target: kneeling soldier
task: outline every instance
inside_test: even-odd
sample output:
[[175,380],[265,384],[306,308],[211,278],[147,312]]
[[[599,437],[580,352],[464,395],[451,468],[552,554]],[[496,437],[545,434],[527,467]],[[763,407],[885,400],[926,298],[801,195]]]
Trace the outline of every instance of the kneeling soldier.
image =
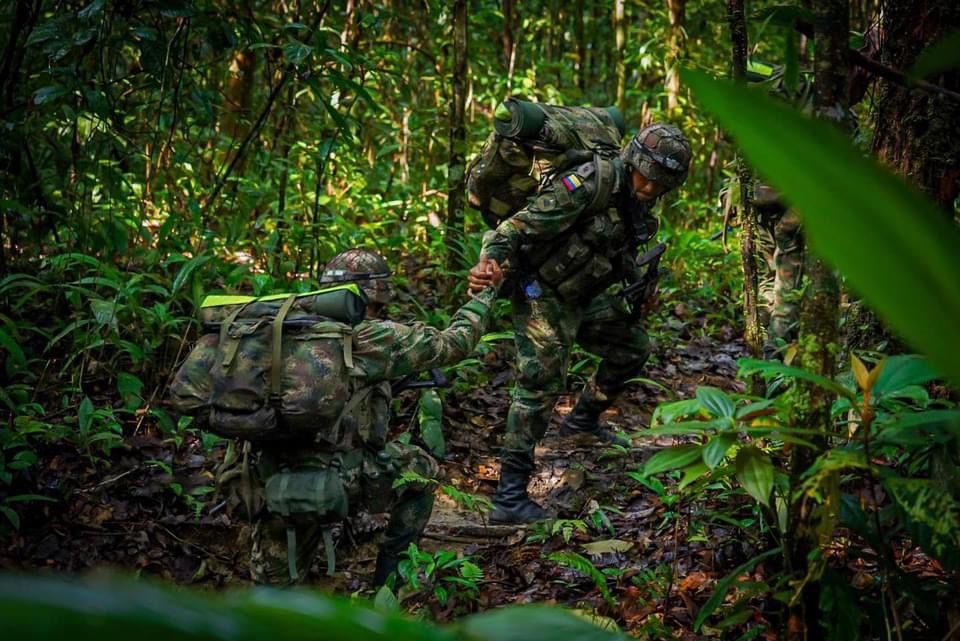
[[[221,484],[236,483],[254,523],[250,573],[257,583],[289,584],[301,581],[322,547],[326,551],[328,574],[333,574],[333,533],[348,516],[389,511],[390,519],[377,559],[373,584],[380,585],[396,570],[401,552],[420,537],[431,515],[437,462],[419,447],[387,441],[392,381],[414,373],[457,363],[471,352],[483,334],[496,293],[494,286],[481,292],[457,311],[446,330],[377,319],[391,296],[388,265],[377,253],[353,248],[336,256],[327,266],[318,293],[246,299],[220,296],[204,307],[222,306],[219,333],[205,335],[178,373],[171,388],[172,405],[182,412],[197,416],[199,426],[221,435],[245,438],[243,463],[220,475]],[[406,471],[413,480],[394,489],[395,481]],[[224,470],[241,458],[234,454],[225,461]],[[365,321],[363,309],[355,310],[358,300],[367,304]]]

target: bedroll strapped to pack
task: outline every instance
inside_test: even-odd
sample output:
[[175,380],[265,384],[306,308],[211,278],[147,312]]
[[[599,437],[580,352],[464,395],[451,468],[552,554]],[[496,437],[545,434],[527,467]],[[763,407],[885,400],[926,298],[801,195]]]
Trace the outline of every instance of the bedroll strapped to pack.
[[279,294],[261,297],[208,296],[201,305],[200,316],[206,331],[174,377],[169,396],[172,407],[181,413],[196,416],[198,426],[220,436],[257,441],[274,441],[318,436],[321,440],[334,445],[339,437],[340,420],[351,394],[349,370],[352,366],[352,326],[362,320],[367,302],[365,294],[353,283],[302,294]]
[[467,186],[469,203],[480,211],[485,221],[491,227],[520,210],[535,193],[542,178],[599,157],[610,157],[618,154],[625,126],[622,114],[614,107],[598,108],[570,107],[528,102],[508,97],[497,109],[494,122],[494,133],[490,134],[479,154],[468,167]]

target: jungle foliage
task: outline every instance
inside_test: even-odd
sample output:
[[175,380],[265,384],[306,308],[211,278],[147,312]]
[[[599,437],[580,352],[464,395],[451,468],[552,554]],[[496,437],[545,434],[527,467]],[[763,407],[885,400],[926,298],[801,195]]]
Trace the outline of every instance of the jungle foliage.
[[[0,533],[12,537],[71,489],[38,485],[39,471],[57,451],[70,450],[104,473],[135,434],[152,431],[179,448],[190,440],[212,454],[216,441],[163,409],[166,381],[196,336],[195,307],[207,292],[307,291],[328,257],[349,246],[375,247],[397,268],[397,316],[442,324],[465,293],[465,273],[477,258],[483,221],[460,201],[465,165],[487,134],[494,108],[507,94],[563,104],[620,105],[630,133],[652,121],[673,121],[691,137],[695,156],[689,181],[659,209],[671,273],[661,284],[662,309],[646,320],[654,335],[671,341],[681,306],[699,310],[704,335],[743,324],[740,258],[707,238],[723,225],[716,200],[721,187],[736,188],[733,160],[738,153],[799,210],[813,249],[843,278],[845,308],[860,296],[916,355],[897,353],[891,341],[856,350],[807,326],[784,363],[742,359],[738,387],[700,386],[694,397],[659,405],[647,434],[678,439],[621,476],[668,507],[660,536],[698,536],[707,523],[722,522],[753,551],[717,582],[686,632],[744,640],[781,632],[839,639],[947,638],[960,627],[960,416],[955,389],[960,383],[960,263],[955,201],[944,216],[944,186],[933,194],[922,170],[902,178],[869,157],[877,128],[896,128],[872,100],[857,109],[861,125],[855,139],[727,79],[731,65],[728,1],[469,2],[466,24],[458,24],[458,2],[227,2],[220,0],[19,0],[0,6],[0,414]],[[608,638],[616,633],[551,610],[509,610],[467,618],[450,628],[433,628],[316,595],[262,592],[213,599],[134,584],[81,586],[37,579],[2,577],[2,622],[23,639],[69,629],[75,637],[124,636],[202,638],[306,637],[321,627],[336,638]],[[484,574],[471,558],[412,548],[401,570],[410,588],[376,596],[379,608],[396,608],[413,598],[475,610]],[[663,609],[630,632],[667,639],[666,616],[677,578],[668,564],[629,578],[562,547],[543,558],[582,576],[603,600],[598,609],[617,618],[617,600],[639,591]],[[951,96],[917,84],[957,89],[957,35],[938,36],[960,18],[945,0],[929,4],[941,19],[922,55],[895,61],[903,84],[881,79],[929,109],[919,119],[956,107]],[[752,2],[746,8],[750,55],[784,63],[791,78],[822,55],[793,26],[816,18],[801,3]],[[577,534],[596,536],[598,555],[618,552],[605,508],[529,531],[534,542],[568,544]],[[485,360],[507,357],[508,330],[488,334],[479,355],[452,370],[455,390],[489,384]],[[882,8],[891,32],[917,2],[844,2],[855,47]],[[425,396],[419,407],[420,437],[440,456],[444,450],[439,397]],[[798,424],[795,417],[812,396],[826,399],[827,417],[818,424]],[[210,490],[170,490],[198,515],[211,508]],[[482,514],[488,500],[446,485],[443,493]],[[819,373],[803,357],[821,347],[840,365]],[[920,158],[913,166],[940,162],[945,177],[958,170],[950,157]],[[594,363],[580,351],[571,370],[581,377]],[[796,565],[798,540],[810,543]]]

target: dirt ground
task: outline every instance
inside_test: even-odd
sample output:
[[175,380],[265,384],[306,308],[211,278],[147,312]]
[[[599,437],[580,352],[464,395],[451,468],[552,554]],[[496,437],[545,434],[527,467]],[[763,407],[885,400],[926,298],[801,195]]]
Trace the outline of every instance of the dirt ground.
[[[604,419],[634,437],[634,447],[627,451],[558,436],[556,426],[570,407],[569,396],[558,404],[553,426],[537,451],[538,470],[530,486],[531,495],[559,517],[573,522],[551,534],[549,527],[497,527],[486,524],[482,512],[465,510],[441,491],[421,546],[426,551],[450,550],[471,557],[485,572],[474,598],[453,600],[444,607],[427,593],[407,593],[406,607],[428,609],[437,620],[509,603],[550,602],[591,609],[631,631],[655,616],[673,630],[687,629],[718,578],[742,561],[746,550],[731,552],[724,527],[716,527],[705,536],[687,537],[689,514],[698,506],[672,506],[625,474],[671,440],[643,435],[658,402],[692,397],[697,385],[711,385],[735,391],[736,359],[745,355],[743,344],[702,336],[662,341],[644,377],[660,384],[638,383]],[[7,569],[41,569],[76,572],[112,567],[213,589],[248,584],[246,523],[230,518],[218,496],[193,493],[212,491],[213,471],[224,451],[218,446],[209,457],[196,436],[177,446],[144,428],[98,466],[68,449],[47,452],[36,486],[65,495],[63,502],[35,504],[23,517],[22,528],[0,548],[0,566]],[[471,494],[492,498],[498,474],[497,454],[508,407],[511,372],[507,363],[499,363],[501,371],[493,376],[494,385],[467,394],[448,393],[444,404],[447,447],[441,482]],[[354,528],[359,534],[341,538],[337,553],[338,573],[332,580],[324,576],[320,558],[311,570],[310,583],[321,589],[350,593],[368,588],[376,551],[376,535],[386,520],[376,515]],[[608,573],[610,600],[605,599],[593,577],[547,557],[565,551],[587,556],[598,570]]]

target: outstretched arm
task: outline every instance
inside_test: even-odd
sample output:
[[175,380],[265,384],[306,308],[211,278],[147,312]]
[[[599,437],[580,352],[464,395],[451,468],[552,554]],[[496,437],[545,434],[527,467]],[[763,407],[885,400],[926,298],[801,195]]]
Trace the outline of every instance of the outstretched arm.
[[492,306],[497,296],[496,288],[491,287],[482,291],[457,311],[446,329],[438,329],[422,323],[404,324],[388,321],[372,321],[361,324],[355,332],[353,357],[356,368],[367,384],[399,378],[417,372],[452,365],[467,357],[473,350],[486,329]]

